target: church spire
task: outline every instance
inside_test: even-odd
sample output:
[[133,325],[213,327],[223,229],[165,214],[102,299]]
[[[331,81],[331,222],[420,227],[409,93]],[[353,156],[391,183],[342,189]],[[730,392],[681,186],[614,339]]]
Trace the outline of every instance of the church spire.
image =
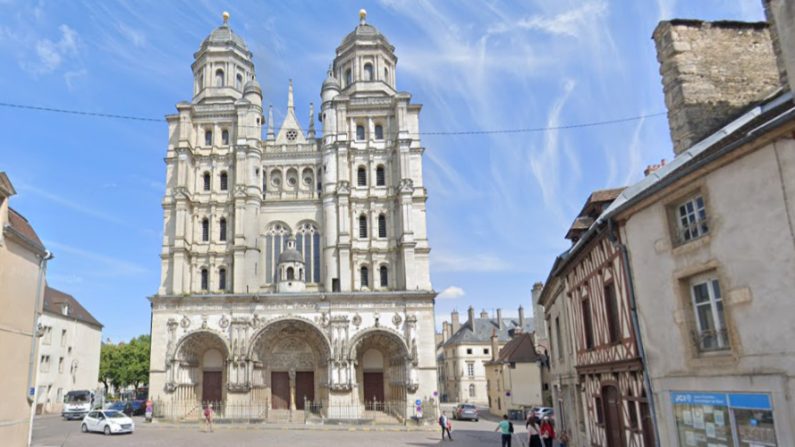
[[310,102],[309,113],[309,122],[308,133],[307,138],[312,139],[316,138],[315,137],[315,132],[314,111],[314,107],[312,102]]
[[273,109],[272,105],[269,105],[268,116],[268,125],[267,140],[271,141],[275,139],[274,129],[273,122]]
[[294,108],[293,86],[292,79],[289,80],[288,97],[288,110],[293,110]]

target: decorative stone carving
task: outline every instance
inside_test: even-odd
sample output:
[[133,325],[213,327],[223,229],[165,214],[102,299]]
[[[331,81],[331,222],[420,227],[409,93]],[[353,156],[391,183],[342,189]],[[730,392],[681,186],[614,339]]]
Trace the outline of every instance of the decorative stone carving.
[[180,322],[180,326],[184,329],[186,329],[190,326],[191,322],[187,315],[183,315],[183,317]]
[[201,328],[203,329],[207,329],[208,325],[207,321],[208,317],[206,314],[204,315],[202,315],[202,319]]
[[230,321],[225,314],[223,315],[222,315],[218,323],[220,328],[225,329],[229,327]]
[[362,323],[362,319],[360,315],[357,313],[353,316],[352,323],[356,329],[358,329]]
[[380,316],[378,312],[374,312],[374,327],[376,327],[376,328],[380,327],[380,321],[379,323]]
[[347,181],[342,180],[337,183],[337,194],[343,195],[347,195],[350,194],[350,183]]
[[254,314],[253,318],[251,319],[250,324],[253,328],[257,328],[261,326],[263,323],[263,321],[259,315],[260,314]]
[[401,179],[399,183],[399,192],[402,193],[412,193],[414,189],[413,180],[409,178],[404,178],[406,179]]
[[400,314],[399,313],[395,313],[392,319],[392,323],[395,325],[396,329],[399,328],[399,327],[402,322],[402,318]]

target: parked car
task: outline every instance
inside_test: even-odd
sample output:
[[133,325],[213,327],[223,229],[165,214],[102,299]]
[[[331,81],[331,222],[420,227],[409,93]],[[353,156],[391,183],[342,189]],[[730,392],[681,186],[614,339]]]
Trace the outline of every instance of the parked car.
[[535,407],[531,410],[535,416],[540,419],[542,419],[545,417],[554,418],[554,409],[551,407]]
[[106,435],[118,433],[133,433],[135,428],[133,420],[120,411],[112,410],[95,410],[88,413],[83,420],[81,427],[81,431],[85,433],[90,432],[102,432]]
[[478,411],[475,405],[471,404],[466,404],[464,403],[457,406],[453,412],[453,418],[457,420],[473,420],[477,422],[479,420],[479,416]]
[[132,414],[135,416],[145,415],[145,410],[146,402],[143,400],[133,400],[135,401],[131,401],[132,409]]

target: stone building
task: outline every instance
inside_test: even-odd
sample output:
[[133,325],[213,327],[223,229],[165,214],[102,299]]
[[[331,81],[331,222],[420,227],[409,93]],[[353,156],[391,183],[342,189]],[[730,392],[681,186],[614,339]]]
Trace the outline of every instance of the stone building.
[[3,354],[3,360],[0,364],[0,394],[3,398],[3,403],[0,407],[0,437],[6,445],[27,445],[29,441],[31,408],[34,397],[28,390],[35,389],[35,379],[37,371],[37,325],[42,306],[42,294],[45,278],[47,260],[51,258],[32,226],[23,216],[9,206],[9,198],[17,193],[5,172],[0,172],[0,350]]
[[84,390],[94,391],[98,385],[102,325],[72,296],[56,289],[47,286],[44,293],[43,313],[40,319],[39,358],[37,403],[45,413],[58,413],[62,410],[64,397],[69,391]]
[[510,339],[509,331],[519,328],[526,333],[533,333],[533,319],[524,317],[524,309],[520,306],[517,318],[503,318],[501,309],[497,309],[496,318],[492,318],[483,310],[477,319],[471,305],[468,309],[468,319],[464,324],[460,323],[458,311],[452,311],[449,325],[443,323],[443,333],[446,327],[452,332],[441,347],[442,353],[439,359],[442,365],[440,369],[442,387],[440,391],[443,401],[452,402],[467,402],[488,405],[488,387],[485,364],[492,360],[492,335],[496,333],[499,348],[503,347]]
[[544,363],[544,357],[537,352],[537,346],[532,334],[522,332],[518,327],[509,331],[510,340],[500,349],[499,340],[495,330],[491,338],[491,345],[492,359],[485,363],[488,399],[490,412],[495,415],[511,414],[515,412],[524,417],[531,408],[542,406],[542,371],[546,369]]
[[303,410],[307,401],[324,418],[361,418],[369,408],[386,408],[399,419],[414,415],[414,400],[430,400],[437,386],[434,338],[434,292],[430,283],[422,161],[424,149],[418,137],[420,105],[411,102],[411,94],[397,90],[395,49],[383,34],[369,24],[362,10],[359,25],[340,42],[320,91],[322,136],[316,131],[314,109],[310,103],[306,129],[299,123],[290,82],[285,119],[276,127],[271,109],[265,110],[252,56],[245,41],[230,28],[228,18],[203,41],[194,56],[193,100],[176,104],[178,113],[168,116],[169,137],[167,153],[161,285],[152,299],[152,342],[150,394],[176,417],[194,416],[199,402],[213,401],[222,408],[218,416],[234,411],[269,416]]

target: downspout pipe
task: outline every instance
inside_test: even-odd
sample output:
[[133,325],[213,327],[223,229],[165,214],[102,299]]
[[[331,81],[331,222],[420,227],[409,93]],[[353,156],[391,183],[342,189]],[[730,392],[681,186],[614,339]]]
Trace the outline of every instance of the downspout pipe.
[[49,251],[45,250],[44,254],[40,259],[34,310],[34,315],[31,333],[31,341],[28,372],[27,391],[33,389],[32,393],[28,392],[28,399],[31,403],[31,408],[29,421],[28,440],[27,445],[30,446],[32,441],[32,433],[33,423],[38,397],[38,385],[37,381],[38,377],[36,365],[37,345],[40,335],[39,330],[40,318],[41,314],[39,310],[43,299],[43,285],[46,279],[47,261],[53,259],[54,255]]
[[629,257],[628,250],[625,244],[620,241],[616,232],[615,223],[612,218],[607,218],[608,230],[608,238],[612,244],[618,248],[621,254],[624,270],[625,279],[628,290],[631,321],[632,326],[635,333],[635,340],[643,369],[643,376],[644,386],[647,391],[647,397],[654,435],[655,446],[660,447],[659,429],[656,414],[656,406],[651,382],[648,371],[648,363],[641,335],[637,310],[635,290]]

